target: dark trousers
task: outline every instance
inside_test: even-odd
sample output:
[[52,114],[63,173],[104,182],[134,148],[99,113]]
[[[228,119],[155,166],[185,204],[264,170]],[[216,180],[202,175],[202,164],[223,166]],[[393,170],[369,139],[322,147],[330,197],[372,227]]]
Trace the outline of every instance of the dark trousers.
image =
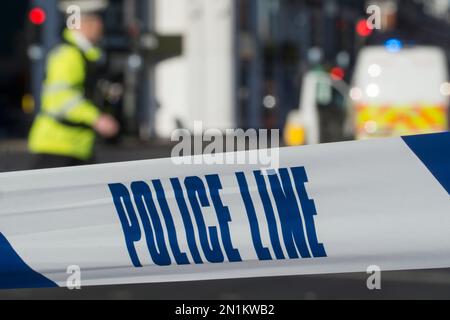
[[79,166],[92,164],[95,162],[92,160],[84,161],[71,157],[61,156],[46,154],[35,154],[33,160],[32,169],[42,169],[57,168],[66,167]]

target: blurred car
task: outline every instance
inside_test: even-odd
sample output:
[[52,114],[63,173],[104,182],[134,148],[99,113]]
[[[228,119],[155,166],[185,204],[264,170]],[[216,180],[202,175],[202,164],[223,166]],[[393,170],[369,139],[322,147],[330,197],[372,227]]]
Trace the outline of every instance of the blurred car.
[[448,97],[450,93],[450,85],[448,79],[447,59],[444,51],[437,47],[427,47],[423,46],[408,48],[403,48],[401,42],[397,40],[391,40],[386,43],[386,47],[368,47],[360,53],[354,76],[354,86],[350,92],[353,102],[354,123],[356,139],[409,135],[447,131],[448,127]]
[[342,141],[346,139],[344,135],[344,128],[347,116],[350,112],[346,108],[350,105],[349,98],[350,87],[341,78],[337,78],[331,74],[325,72],[311,71],[304,76],[300,100],[300,108],[289,113],[284,130],[284,141],[286,145],[291,146]]
[[[352,87],[345,94],[345,89],[341,91],[343,95],[347,95],[352,99],[347,99],[346,123],[343,127],[343,136],[353,137],[359,140],[380,137],[389,137],[441,132],[448,130],[448,116],[450,89],[450,84],[448,80],[448,67],[445,51],[438,47],[426,46],[404,47],[400,40],[391,39],[383,46],[370,46],[362,49],[359,55],[353,76]],[[315,93],[318,82],[311,79],[311,75],[307,75],[303,83],[301,108],[289,115],[285,131],[285,142],[289,145],[311,144],[324,142],[321,136],[320,120],[320,113]]]

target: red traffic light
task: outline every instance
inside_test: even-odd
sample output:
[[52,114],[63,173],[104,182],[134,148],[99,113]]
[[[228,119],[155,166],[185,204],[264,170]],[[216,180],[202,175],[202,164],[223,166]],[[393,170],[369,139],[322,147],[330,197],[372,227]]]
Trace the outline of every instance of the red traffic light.
[[340,81],[338,80],[343,80],[345,77],[345,70],[343,68],[339,67],[335,67],[331,69],[330,74],[333,80]]
[[37,25],[41,25],[45,23],[46,19],[47,18],[46,13],[42,8],[36,7],[34,8],[32,8],[29,13],[29,20],[32,24]]
[[356,28],[356,30],[359,36],[364,37],[369,37],[372,33],[373,31],[369,26],[366,19],[362,19],[357,23]]

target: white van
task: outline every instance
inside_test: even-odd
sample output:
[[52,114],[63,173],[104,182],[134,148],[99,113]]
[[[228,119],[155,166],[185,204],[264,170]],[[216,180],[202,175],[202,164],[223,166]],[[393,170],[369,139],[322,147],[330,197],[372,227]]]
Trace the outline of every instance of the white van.
[[389,40],[385,46],[367,47],[361,51],[356,67],[353,80],[353,86],[350,93],[353,102],[352,107],[355,135],[357,139],[398,136],[438,132],[448,130],[448,112],[450,89],[448,78],[447,59],[444,51],[437,47],[428,47],[422,46],[404,49],[398,40]]
[[321,133],[323,124],[317,102],[316,94],[319,83],[328,82],[331,86],[339,90],[347,102],[347,120],[344,128],[345,136],[363,139],[378,137],[388,137],[448,131],[448,116],[450,89],[448,78],[447,59],[444,51],[437,47],[420,46],[409,48],[404,48],[399,40],[390,40],[383,46],[372,46],[361,49],[353,76],[352,86],[348,86],[341,81],[335,81],[325,74],[319,75],[310,73],[305,76],[302,92],[300,109],[290,114],[285,130],[285,141],[287,145],[313,144],[322,142]]

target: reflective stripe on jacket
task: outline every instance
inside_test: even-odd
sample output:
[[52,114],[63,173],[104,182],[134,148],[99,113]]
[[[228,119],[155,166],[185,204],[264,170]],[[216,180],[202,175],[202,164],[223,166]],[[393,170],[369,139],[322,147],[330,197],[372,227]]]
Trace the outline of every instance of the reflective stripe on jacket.
[[47,63],[46,77],[43,89],[41,111],[36,118],[30,133],[29,146],[31,152],[67,156],[82,160],[86,160],[92,157],[95,140],[95,133],[92,127],[100,115],[100,110],[85,96],[85,88],[88,81],[88,64],[98,61],[102,53],[94,47],[84,48],[80,45],[74,32],[67,30],[63,33],[65,41],[50,52]]

